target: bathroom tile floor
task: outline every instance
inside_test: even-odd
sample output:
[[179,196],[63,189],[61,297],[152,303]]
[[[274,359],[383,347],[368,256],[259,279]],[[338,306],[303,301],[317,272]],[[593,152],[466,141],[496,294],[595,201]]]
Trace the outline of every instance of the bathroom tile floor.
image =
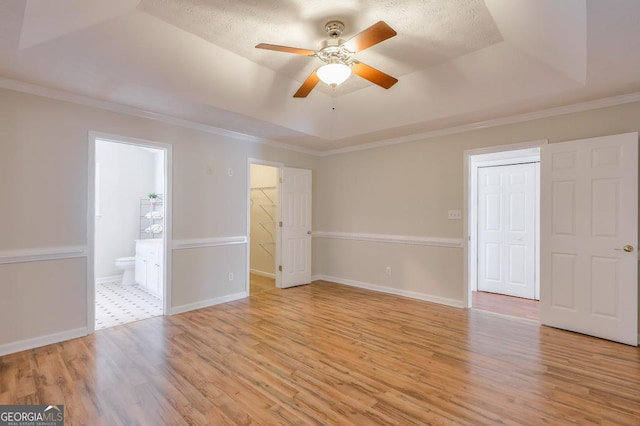
[[106,283],[96,284],[96,293],[95,330],[98,330],[152,317],[162,315],[162,301],[158,298],[139,286],[123,285],[119,282]]

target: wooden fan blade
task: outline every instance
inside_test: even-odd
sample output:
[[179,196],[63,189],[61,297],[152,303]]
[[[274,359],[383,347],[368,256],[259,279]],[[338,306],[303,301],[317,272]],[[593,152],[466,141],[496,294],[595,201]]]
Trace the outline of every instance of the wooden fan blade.
[[385,73],[367,65],[363,63],[359,62],[354,62],[351,68],[353,73],[365,79],[386,89],[388,89],[394,85],[399,80]]
[[305,81],[294,95],[293,97],[298,98],[303,98],[307,96],[313,89],[317,84],[319,82],[319,78],[315,70]]
[[261,43],[255,46],[257,48],[269,50],[278,51],[295,54],[311,56],[315,55],[315,51],[312,50],[285,46]]
[[396,31],[383,21],[380,21],[359,33],[343,44],[349,51],[356,53],[366,49],[385,40],[397,35]]

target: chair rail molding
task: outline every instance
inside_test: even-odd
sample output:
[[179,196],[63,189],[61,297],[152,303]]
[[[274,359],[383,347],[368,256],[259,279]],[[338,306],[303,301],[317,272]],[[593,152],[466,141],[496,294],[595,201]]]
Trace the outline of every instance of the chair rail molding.
[[231,245],[242,244],[246,244],[248,240],[246,235],[240,236],[215,237],[191,239],[174,239],[171,246],[173,250],[200,248]]
[[356,233],[324,231],[317,231],[312,234],[313,237],[320,238],[339,239],[359,241],[364,241],[399,244],[412,245],[430,246],[454,248],[463,248],[463,240],[459,238],[430,237],[380,234]]
[[42,247],[24,249],[0,251],[0,264],[21,263],[28,262],[54,260],[63,259],[85,257],[87,256],[87,245],[78,245],[76,246]]

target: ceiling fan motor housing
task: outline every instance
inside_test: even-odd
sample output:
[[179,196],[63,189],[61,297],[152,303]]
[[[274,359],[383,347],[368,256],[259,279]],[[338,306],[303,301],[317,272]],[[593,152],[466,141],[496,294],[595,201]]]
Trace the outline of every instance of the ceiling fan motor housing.
[[339,38],[342,33],[344,29],[344,23],[340,21],[336,20],[332,20],[334,21],[330,21],[325,24],[325,30],[330,37],[333,38]]
[[327,63],[331,63],[332,61],[336,60],[343,63],[348,64],[351,58],[354,53],[349,51],[343,46],[344,40],[337,38],[332,38],[322,41],[320,49],[316,52],[316,56],[323,61]]

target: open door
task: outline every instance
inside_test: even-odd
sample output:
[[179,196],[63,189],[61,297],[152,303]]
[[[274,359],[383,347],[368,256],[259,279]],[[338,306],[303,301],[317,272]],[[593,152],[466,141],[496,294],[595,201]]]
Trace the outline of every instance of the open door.
[[541,147],[541,319],[542,324],[586,334],[636,346],[638,342],[638,279],[637,275],[638,203],[638,133],[627,134],[551,144]]
[[283,167],[282,171],[281,190],[281,212],[280,219],[281,243],[282,251],[278,274],[280,274],[279,286],[282,288],[311,283],[311,212],[312,178],[311,170]]

